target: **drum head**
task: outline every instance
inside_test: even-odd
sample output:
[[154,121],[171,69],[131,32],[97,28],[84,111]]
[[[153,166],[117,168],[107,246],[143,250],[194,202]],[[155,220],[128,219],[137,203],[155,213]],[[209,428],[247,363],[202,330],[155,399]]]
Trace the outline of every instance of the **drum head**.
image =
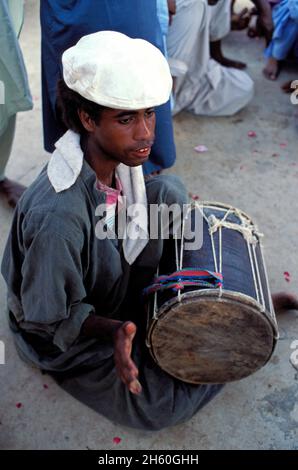
[[201,383],[223,383],[238,380],[248,376],[263,366],[271,357],[276,340],[276,332],[272,323],[253,300],[246,296],[231,292],[224,292],[221,298],[211,292],[184,294],[181,301],[173,303],[159,315],[157,320],[153,320],[148,336],[148,341],[151,353],[160,367],[171,375],[183,381],[196,384]]

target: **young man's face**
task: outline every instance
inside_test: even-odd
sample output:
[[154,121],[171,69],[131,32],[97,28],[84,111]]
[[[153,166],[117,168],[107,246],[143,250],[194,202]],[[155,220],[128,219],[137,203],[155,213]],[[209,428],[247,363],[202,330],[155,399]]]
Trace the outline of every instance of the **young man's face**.
[[132,167],[140,165],[148,160],[155,137],[155,113],[154,108],[143,109],[135,111],[119,110],[106,108],[102,111],[99,123],[95,127],[93,131],[89,133],[89,140],[92,146],[93,151],[98,152],[98,157],[104,160],[114,161],[120,163],[120,162]]

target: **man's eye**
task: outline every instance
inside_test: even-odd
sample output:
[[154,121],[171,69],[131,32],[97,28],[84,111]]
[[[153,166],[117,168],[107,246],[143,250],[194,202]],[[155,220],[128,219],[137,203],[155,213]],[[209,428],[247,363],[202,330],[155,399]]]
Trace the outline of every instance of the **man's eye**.
[[129,124],[131,122],[132,118],[130,116],[129,118],[126,118],[119,120],[120,125],[121,124]]
[[146,110],[146,115],[149,117],[155,114],[155,110],[148,110],[147,112]]

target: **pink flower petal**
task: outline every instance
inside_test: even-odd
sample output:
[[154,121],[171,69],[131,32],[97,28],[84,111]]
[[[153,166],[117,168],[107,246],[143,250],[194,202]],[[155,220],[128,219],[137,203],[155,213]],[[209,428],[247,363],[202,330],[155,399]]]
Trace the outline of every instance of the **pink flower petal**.
[[286,148],[287,147],[287,143],[286,142],[282,142],[281,144],[280,142],[280,147],[282,148]]
[[208,148],[204,145],[199,145],[195,147],[194,150],[199,153],[207,152],[208,150]]
[[286,282],[290,282],[290,277],[291,277],[289,272],[284,272],[284,277]]
[[257,137],[257,136],[256,132],[251,130],[252,131],[249,131],[247,135],[249,136],[247,137],[253,137],[253,138]]
[[123,440],[119,437],[114,437],[113,439],[113,443],[118,444]]
[[20,402],[16,404],[17,409],[18,408],[21,408],[22,406],[22,402],[21,404]]

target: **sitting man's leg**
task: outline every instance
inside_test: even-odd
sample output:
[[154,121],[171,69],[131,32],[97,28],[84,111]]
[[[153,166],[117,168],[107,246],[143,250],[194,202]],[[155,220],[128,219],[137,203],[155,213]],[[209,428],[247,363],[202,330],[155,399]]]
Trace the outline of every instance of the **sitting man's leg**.
[[[132,322],[123,325],[123,341],[128,354],[140,373],[135,384],[136,388],[142,386],[142,391],[137,396],[130,392],[128,388],[116,373],[115,360],[113,356],[107,357],[89,370],[81,371],[67,375],[54,374],[62,388],[96,411],[119,424],[141,429],[156,430],[182,423],[188,420],[214,397],[221,390],[222,385],[212,384],[192,385],[173,378],[162,370],[153,360],[145,344],[146,334],[146,313],[140,301],[141,289],[147,286],[156,270],[162,253],[163,241],[159,239],[150,241],[132,267],[132,277],[129,289],[131,293],[129,300],[124,302],[121,308],[121,318],[125,320],[131,320],[132,313],[137,332]],[[176,203],[181,207],[188,202],[187,194],[183,185],[179,179],[173,175],[163,175],[150,179],[146,184],[148,204],[165,204],[169,206]],[[96,364],[96,346],[94,346],[94,355],[93,364]],[[102,353],[98,344],[98,358]]]
[[228,35],[231,29],[231,0],[209,0],[208,2],[209,6],[208,7],[210,18],[210,23],[209,27],[210,33],[210,53],[212,58],[222,65],[228,67],[243,69],[247,66],[244,62],[237,61],[224,57],[221,47],[221,41],[224,37]]

